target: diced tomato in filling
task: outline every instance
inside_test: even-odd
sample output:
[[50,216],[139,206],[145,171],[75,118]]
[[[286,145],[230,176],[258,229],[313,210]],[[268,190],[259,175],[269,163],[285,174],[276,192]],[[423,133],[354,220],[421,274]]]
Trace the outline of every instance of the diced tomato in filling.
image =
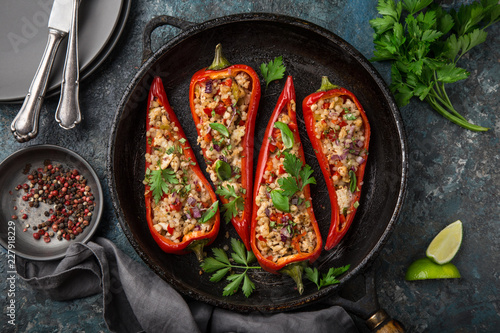
[[232,83],[232,79],[231,78],[227,78],[224,82],[224,83],[226,86],[231,87]]
[[170,209],[173,211],[180,211],[182,207],[182,202],[179,201],[173,204],[170,204]]
[[211,134],[209,133],[208,133],[204,135],[204,141],[207,142],[211,142],[212,140],[213,139]]
[[169,232],[172,236],[173,234],[175,230],[176,229],[172,228],[168,223],[167,228],[168,234]]
[[279,174],[284,174],[286,172],[282,163],[279,167],[279,172],[278,170]]
[[221,116],[223,116],[226,111],[227,107],[221,102],[219,102],[219,103],[215,109],[214,108],[215,113]]
[[205,114],[209,117],[211,117],[212,111],[212,109],[208,108],[204,108],[203,110]]

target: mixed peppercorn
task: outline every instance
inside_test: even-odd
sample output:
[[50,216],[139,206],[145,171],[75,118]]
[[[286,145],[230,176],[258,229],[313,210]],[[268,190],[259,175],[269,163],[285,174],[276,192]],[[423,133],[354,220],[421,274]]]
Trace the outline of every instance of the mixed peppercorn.
[[[39,208],[41,202],[50,205],[54,206],[43,213],[47,219],[37,224],[31,225],[27,223],[23,231],[27,231],[30,227],[34,231],[33,236],[37,240],[41,238],[48,244],[54,236],[59,240],[65,239],[69,241],[75,239],[91,222],[96,203],[92,190],[87,184],[87,179],[76,169],[69,170],[60,164],[53,164],[49,161],[45,161],[44,167],[39,168],[29,171],[29,166],[24,170],[27,175],[27,183],[16,185],[16,190],[24,192],[22,200],[28,203],[29,208]],[[22,219],[28,219],[28,214],[23,214]],[[17,220],[17,216],[13,215],[12,218]],[[13,210],[17,210],[16,206]]]

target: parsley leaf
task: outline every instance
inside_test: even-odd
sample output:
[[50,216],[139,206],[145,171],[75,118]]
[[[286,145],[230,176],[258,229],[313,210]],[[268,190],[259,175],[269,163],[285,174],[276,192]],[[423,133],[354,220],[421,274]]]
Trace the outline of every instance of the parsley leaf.
[[226,186],[228,187],[224,187],[222,186],[218,187],[215,193],[222,196],[228,200],[232,197],[237,197],[239,196],[235,193],[235,189],[234,186],[230,185]]
[[282,195],[289,197],[293,196],[294,194],[300,190],[296,178],[292,177],[286,177],[284,178],[280,178],[278,179],[278,183],[283,191],[282,190]]
[[260,71],[266,82],[266,89],[270,82],[271,82],[275,80],[283,79],[286,68],[283,64],[282,57],[283,56],[279,56],[269,62],[268,64],[262,63],[260,67]]
[[313,268],[307,267],[305,269],[306,277],[317,285],[318,290],[326,286],[340,283],[337,277],[347,271],[350,267],[350,265],[346,265],[338,268],[331,267],[326,274],[322,274],[321,280],[319,277],[319,272],[317,268],[311,269]]
[[287,172],[292,176],[279,178],[277,183],[280,185],[280,189],[271,191],[271,197],[273,204],[277,209],[285,212],[289,212],[289,200],[296,192],[303,190],[306,185],[311,184],[316,184],[315,178],[311,176],[313,172],[312,168],[306,164],[304,165],[300,158],[288,152],[284,152],[284,157],[283,166],[285,171]]
[[449,12],[431,0],[406,0],[402,1],[388,0],[379,0],[377,8],[380,17],[370,20],[370,24],[374,30],[374,55],[372,61],[392,61],[391,74],[392,82],[390,87],[400,108],[409,103],[412,97],[417,97],[426,102],[437,112],[447,119],[467,129],[475,131],[487,131],[487,128],[469,123],[454,107],[445,91],[445,84],[462,80],[468,77],[470,73],[456,65],[463,55],[486,40],[487,34],[485,29],[500,20],[500,5],[495,0],[484,0],[461,6],[457,12],[452,8]]
[[212,249],[214,257],[206,257],[201,265],[202,270],[208,273],[216,272],[210,278],[210,282],[220,282],[230,271],[237,270],[244,270],[240,273],[233,273],[225,279],[231,282],[225,286],[223,290],[223,296],[229,296],[234,294],[239,290],[240,286],[245,296],[248,298],[256,288],[254,283],[253,283],[246,272],[250,269],[261,269],[261,266],[251,266],[249,265],[256,261],[256,258],[252,251],[247,251],[243,243],[237,239],[231,238],[231,244],[232,250],[231,257],[238,265],[232,264],[227,255],[222,249],[216,248]]
[[168,168],[162,170],[162,175],[165,180],[169,183],[174,184],[178,184],[179,182],[179,180],[177,178],[174,170],[170,168]]
[[293,177],[298,177],[303,164],[299,157],[293,154],[286,152],[285,151],[284,156],[283,166],[286,172],[290,173]]
[[164,193],[168,193],[172,191],[169,184],[178,184],[179,182],[172,168],[168,168],[164,169],[153,170],[147,169],[145,178],[146,182],[150,185],[150,189],[153,195],[156,204],[158,203]]
[[312,173],[314,172],[311,167],[307,164],[305,164],[303,168],[300,170],[299,174],[302,181],[301,191],[306,185],[311,184],[316,184],[316,181],[314,177],[311,177]]
[[244,209],[244,200],[242,197],[238,196],[233,200],[227,203],[223,204],[223,210],[224,212],[223,217],[226,223],[229,223],[232,218],[236,216],[238,216],[238,211],[240,211]]
[[[234,186],[228,185],[227,187],[219,186],[215,192],[215,193],[224,197],[224,198],[230,202],[223,204],[223,209],[224,213],[223,217],[226,223],[229,223],[232,218],[238,215],[238,210],[244,210],[244,199],[240,196],[237,195]],[[235,199],[231,200],[234,196]]]

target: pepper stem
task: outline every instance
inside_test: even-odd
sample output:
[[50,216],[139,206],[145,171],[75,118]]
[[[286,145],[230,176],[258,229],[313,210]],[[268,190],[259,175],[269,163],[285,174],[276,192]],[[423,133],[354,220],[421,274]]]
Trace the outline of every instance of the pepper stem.
[[210,70],[220,70],[230,66],[231,65],[227,59],[223,56],[222,51],[222,47],[220,43],[216,45],[214,59],[212,63],[207,69]]
[[324,91],[340,88],[340,86],[332,84],[329,80],[327,76],[323,76],[322,79],[321,86],[319,90],[317,90],[317,92]]
[[200,241],[195,241],[188,246],[188,249],[195,253],[195,254],[197,258],[200,263],[203,262],[204,258],[204,254],[203,250],[208,241],[206,240],[198,240]]
[[307,265],[308,264],[304,261],[300,261],[302,262],[297,262],[290,264],[286,266],[282,269],[281,268],[280,273],[289,275],[296,283],[297,285],[297,289],[300,295],[302,295],[304,288],[302,277],[304,269]]

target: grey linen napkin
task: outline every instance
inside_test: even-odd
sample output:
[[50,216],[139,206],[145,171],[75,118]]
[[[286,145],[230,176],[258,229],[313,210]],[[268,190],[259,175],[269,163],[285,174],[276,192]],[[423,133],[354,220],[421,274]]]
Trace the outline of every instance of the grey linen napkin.
[[18,275],[30,285],[54,300],[65,301],[88,296],[103,292],[104,319],[109,329],[114,332],[167,332],[171,333],[182,332],[257,332],[261,333],[294,332],[323,332],[342,333],[358,332],[354,323],[342,307],[334,306],[325,309],[307,312],[282,313],[269,315],[259,313],[241,314],[228,311],[195,301],[187,303],[172,287],[145,266],[133,260],[116,247],[109,239],[98,238],[93,242],[85,244],[75,242],[70,245],[62,261],[46,262],[28,261],[18,257],[16,261]]

